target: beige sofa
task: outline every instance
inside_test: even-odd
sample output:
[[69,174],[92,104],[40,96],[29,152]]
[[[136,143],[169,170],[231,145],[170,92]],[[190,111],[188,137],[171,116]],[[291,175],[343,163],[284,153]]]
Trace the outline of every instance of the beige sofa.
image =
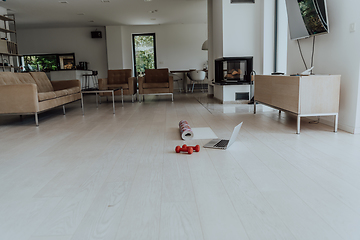
[[80,81],[78,80],[55,81],[51,82],[44,72],[20,73],[4,72],[0,72],[0,114],[12,114],[21,115],[34,114],[35,118],[36,126],[38,126],[38,113],[60,106],[63,106],[64,113],[65,115],[65,109],[64,105],[77,100],[81,100],[81,88]]

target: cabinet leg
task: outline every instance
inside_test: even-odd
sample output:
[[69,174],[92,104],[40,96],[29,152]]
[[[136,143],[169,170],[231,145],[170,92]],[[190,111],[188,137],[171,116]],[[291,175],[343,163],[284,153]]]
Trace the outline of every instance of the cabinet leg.
[[299,116],[297,116],[297,127],[296,134],[300,134],[300,127],[301,117]]
[[338,126],[338,114],[336,114],[335,117],[334,130],[334,132],[337,132]]
[[81,103],[82,113],[84,116],[84,108],[83,97],[83,93],[81,93]]
[[98,94],[96,93],[95,92],[96,96],[96,106],[98,109]]

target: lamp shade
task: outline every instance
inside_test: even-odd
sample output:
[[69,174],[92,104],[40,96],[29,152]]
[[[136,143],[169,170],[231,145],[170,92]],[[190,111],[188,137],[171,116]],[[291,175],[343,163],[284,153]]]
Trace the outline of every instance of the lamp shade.
[[208,40],[204,41],[204,43],[202,45],[202,50],[208,50]]

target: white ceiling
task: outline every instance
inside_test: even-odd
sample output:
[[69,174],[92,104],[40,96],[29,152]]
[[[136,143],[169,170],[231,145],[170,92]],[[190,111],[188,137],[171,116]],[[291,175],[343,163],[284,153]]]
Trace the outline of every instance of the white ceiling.
[[[150,1],[138,0],[12,0],[0,1],[0,6],[4,8],[8,9],[8,13],[14,13],[16,18],[17,28],[24,28],[73,27],[91,27],[121,25],[145,25],[183,23],[207,23],[207,0],[154,0]],[[149,13],[154,10],[158,11],[154,13]],[[60,3],[64,1],[68,3]]]

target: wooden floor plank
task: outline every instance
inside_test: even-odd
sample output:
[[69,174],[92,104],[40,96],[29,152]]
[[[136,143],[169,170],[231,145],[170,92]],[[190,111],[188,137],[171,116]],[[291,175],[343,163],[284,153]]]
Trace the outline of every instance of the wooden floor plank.
[[[290,114],[282,113],[259,104],[257,115],[253,114],[253,106],[245,104],[221,104],[201,93],[188,94],[176,94],[174,103],[164,96],[147,96],[143,103],[126,101],[122,107],[120,98],[116,98],[116,115],[112,111],[112,102],[103,98],[103,103],[96,107],[94,95],[86,95],[84,116],[77,102],[67,105],[65,117],[60,107],[40,114],[40,126],[35,128],[33,116],[25,116],[22,121],[16,116],[0,116],[0,240],[11,240],[130,239],[202,239],[206,240],[217,239],[287,239],[308,240],[317,239],[359,239],[360,206],[359,150],[360,136],[341,131],[333,134],[331,126],[310,123],[310,119],[302,118],[300,135],[295,134],[296,117]],[[244,123],[235,143],[227,151],[201,148],[199,153],[179,154],[174,151],[176,145],[203,145],[210,140],[205,139],[184,141],[180,138],[178,124],[180,120],[187,120],[192,127],[210,127],[218,137],[229,138],[234,127],[240,122]]]

